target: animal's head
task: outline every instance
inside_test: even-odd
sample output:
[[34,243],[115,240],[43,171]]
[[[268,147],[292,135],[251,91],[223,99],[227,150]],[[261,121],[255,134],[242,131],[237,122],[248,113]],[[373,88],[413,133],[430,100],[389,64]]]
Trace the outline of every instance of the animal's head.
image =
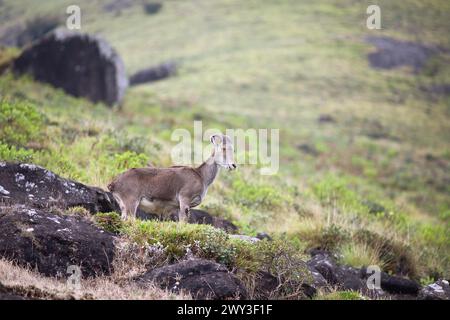
[[221,166],[230,170],[234,170],[237,167],[234,161],[234,148],[231,140],[229,136],[225,135],[213,135],[210,139],[214,147],[214,159],[215,163]]

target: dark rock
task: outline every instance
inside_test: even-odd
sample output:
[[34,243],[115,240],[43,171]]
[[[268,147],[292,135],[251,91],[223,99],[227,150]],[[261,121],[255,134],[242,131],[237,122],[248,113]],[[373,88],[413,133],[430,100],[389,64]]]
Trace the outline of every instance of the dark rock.
[[308,253],[309,253],[311,257],[313,257],[320,254],[325,255],[331,255],[331,253],[329,251],[318,248],[314,248],[310,249]]
[[161,9],[162,7],[162,3],[154,2],[148,2],[143,5],[144,10],[146,14],[151,15],[158,13]]
[[357,291],[362,290],[366,288],[365,283],[360,277],[359,274],[360,274],[358,269],[347,266],[341,266],[337,265],[333,258],[329,255],[325,254],[316,254],[312,259],[307,262],[308,267],[312,270],[317,270],[317,272],[321,274],[328,284],[332,286],[336,286],[343,290],[352,290]]
[[112,12],[117,13],[115,14],[121,13],[122,10],[127,9],[131,7],[135,4],[135,0],[110,0],[103,6],[103,10],[107,12]]
[[416,295],[420,289],[420,285],[416,282],[412,280],[407,279],[396,276],[391,276],[383,272],[381,274],[381,288],[386,291],[390,293],[397,294],[405,294]]
[[[282,285],[281,284],[279,279],[270,273],[265,271],[259,271],[255,277],[254,296],[255,299],[271,299],[276,298],[279,290],[285,289],[286,284]],[[311,298],[316,295],[318,289],[328,287],[328,284],[321,274],[315,269],[308,266],[309,273],[305,273],[305,278],[298,282],[293,279],[289,279],[291,283],[287,284],[289,292],[291,287],[300,287],[302,292],[305,297]]]
[[318,156],[320,153],[315,147],[305,143],[306,144],[301,144],[297,146],[298,149],[304,153],[307,154],[314,156]]
[[247,296],[247,292],[241,281],[228,271],[226,267],[222,265],[208,260],[200,259],[183,260],[175,264],[157,268],[147,272],[136,280],[139,284],[145,286],[146,284],[155,283],[161,287],[176,292],[183,290],[190,292],[195,299],[226,299],[239,297],[244,300]]
[[369,54],[368,57],[370,63],[373,68],[390,69],[403,66],[409,66],[413,67],[414,71],[417,72],[422,68],[430,57],[438,51],[434,48],[428,47],[424,45],[412,42],[404,41],[400,41],[392,38],[379,36],[371,36],[366,38],[366,41],[374,45],[377,49],[377,51]]
[[254,291],[255,299],[271,299],[275,293],[279,285],[278,279],[270,273],[265,271],[260,271],[256,274],[255,281],[255,287]]
[[272,239],[267,233],[263,232],[259,232],[256,236],[256,238],[261,239],[259,240],[263,240],[265,239],[269,241],[272,241]]
[[327,287],[328,285],[327,281],[326,280],[318,270],[311,266],[308,266],[308,270],[309,270],[312,276],[312,280],[313,280],[311,284],[315,289]]
[[78,97],[84,97],[94,102],[103,102],[109,105],[113,105],[121,102],[128,83],[123,63],[120,57],[110,45],[102,39],[90,35],[73,32],[60,28],[51,32],[28,48],[14,61],[13,70],[19,74],[30,73],[36,80],[48,83],[56,87],[61,88],[69,94]]
[[420,86],[419,88],[426,96],[426,98],[434,102],[438,101],[439,99],[448,97],[450,94],[450,84],[434,84],[436,85],[426,86]]
[[418,295],[418,299],[423,300],[450,300],[450,288],[449,281],[445,280],[438,280],[438,281],[432,284],[428,285],[421,289]]
[[[417,294],[421,286],[416,282],[412,280],[396,276],[392,276],[382,271],[380,275],[381,276],[380,281],[381,289],[392,294],[418,295]],[[368,273],[366,268],[361,268],[360,274],[362,279],[366,280],[372,273]]]
[[318,121],[320,123],[332,123],[336,122],[335,118],[330,115],[326,114],[324,114],[319,116]]
[[30,266],[46,276],[65,276],[69,265],[80,266],[83,277],[93,276],[111,273],[111,266],[114,256],[114,238],[111,234],[100,229],[78,216],[63,216],[37,209],[17,206],[13,207],[0,207],[0,257],[15,261],[22,266]]
[[141,70],[131,76],[129,81],[130,85],[136,85],[144,83],[157,81],[173,76],[177,73],[177,65],[173,62],[167,62],[169,63],[164,63],[160,65]]
[[[307,264],[313,270],[317,270],[325,279],[329,285],[338,287],[338,289],[360,291],[369,296],[379,296],[384,293],[378,289],[372,290],[368,288],[367,281],[368,277],[374,273],[367,273],[367,268],[363,268],[359,269],[348,266],[338,265],[332,256],[324,253],[317,253]],[[391,276],[384,272],[381,272],[380,277],[380,283],[381,289],[392,294],[416,295],[420,287],[415,281],[395,276]]]
[[92,213],[116,211],[118,207],[111,194],[99,188],[87,186],[83,184],[62,178],[50,171],[36,165],[23,163],[21,164],[0,162],[0,201],[7,204],[26,204],[38,208],[50,207],[52,206],[64,209],[70,207],[80,206],[85,208]]

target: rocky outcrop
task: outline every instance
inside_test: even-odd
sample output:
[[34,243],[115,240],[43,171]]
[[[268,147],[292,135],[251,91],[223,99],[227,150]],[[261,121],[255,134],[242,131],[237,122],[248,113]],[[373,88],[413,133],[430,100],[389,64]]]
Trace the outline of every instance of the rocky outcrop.
[[69,207],[80,206],[85,208],[92,213],[101,212],[109,212],[117,210],[117,205],[111,194],[95,187],[90,187],[80,183],[62,178],[52,172],[34,164],[27,164],[23,163],[19,164],[0,162],[0,202],[11,205],[18,204],[24,204],[28,206],[37,208],[52,207],[52,206],[64,209]]
[[449,281],[445,280],[440,280],[432,284],[428,285],[421,289],[418,295],[418,299],[423,300],[450,300],[450,288]]
[[359,269],[348,266],[338,265],[333,257],[329,254],[322,252],[317,252],[307,263],[311,270],[315,270],[322,275],[330,286],[336,287],[342,290],[347,290],[360,291],[369,296],[378,296],[383,295],[385,291],[390,294],[398,294],[415,296],[419,293],[420,286],[418,283],[412,280],[396,276],[391,276],[384,272],[380,272],[380,288],[376,289],[369,289],[367,283],[368,278],[374,273],[372,272],[368,272],[367,268],[363,268]]
[[30,266],[46,276],[67,276],[67,268],[72,265],[79,266],[83,277],[97,276],[103,274],[111,274],[111,266],[114,256],[114,236],[98,228],[82,218],[77,216],[65,216],[23,206],[15,206],[13,207],[0,207],[0,257],[15,261],[22,266]]
[[128,81],[123,63],[120,57],[106,41],[98,37],[74,32],[61,28],[51,32],[23,51],[21,55],[14,61],[13,68],[14,72],[20,74],[29,73],[38,81],[45,82],[62,89],[68,94],[78,97],[84,97],[94,102],[103,102],[109,105],[113,105],[121,102],[128,84]]
[[228,271],[226,267],[222,265],[208,260],[200,259],[192,259],[179,262],[175,264],[154,269],[149,271],[137,279],[138,284],[144,286],[155,283],[162,287],[175,292],[182,290],[190,292],[194,299],[229,299],[238,298],[245,299],[247,296],[247,292],[241,281]]

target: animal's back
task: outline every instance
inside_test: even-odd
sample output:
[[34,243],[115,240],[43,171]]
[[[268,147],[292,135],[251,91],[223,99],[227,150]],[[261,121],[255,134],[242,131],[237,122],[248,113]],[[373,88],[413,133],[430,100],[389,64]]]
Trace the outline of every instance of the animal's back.
[[122,193],[129,193],[134,194],[139,193],[139,195],[157,199],[170,200],[176,197],[182,187],[187,183],[197,188],[201,187],[201,183],[199,178],[196,173],[189,168],[179,166],[181,167],[159,168],[133,168],[119,175],[108,187],[111,192]]

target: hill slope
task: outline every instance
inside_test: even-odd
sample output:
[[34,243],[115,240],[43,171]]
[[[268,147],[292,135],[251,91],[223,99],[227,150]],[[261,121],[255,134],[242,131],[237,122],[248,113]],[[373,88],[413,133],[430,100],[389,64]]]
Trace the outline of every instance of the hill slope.
[[[220,175],[202,206],[214,214],[229,218],[238,224],[242,232],[251,235],[264,231],[295,243],[302,250],[319,247],[340,252],[344,262],[357,266],[369,263],[383,265],[388,271],[396,272],[398,265],[394,255],[382,255],[379,244],[395,242],[393,247],[413,253],[406,259],[414,271],[410,276],[428,280],[432,277],[449,277],[450,147],[449,96],[445,89],[450,80],[448,1],[431,1],[424,4],[420,1],[381,1],[383,31],[370,31],[365,28],[365,2],[345,1],[165,1],[157,14],[147,14],[140,2],[111,11],[103,3],[79,1],[83,12],[83,32],[98,33],[107,39],[120,53],[130,74],[144,67],[171,60],[180,64],[179,75],[157,83],[130,88],[121,109],[110,110],[104,106],[69,97],[59,91],[26,78],[16,79],[7,73],[0,77],[0,96],[16,103],[32,104],[16,117],[25,121],[36,112],[42,115],[42,126],[35,121],[25,122],[23,136],[12,139],[0,128],[0,159],[33,161],[62,175],[104,188],[113,176],[129,167],[145,165],[148,160],[159,166],[170,166],[171,132],[176,128],[192,129],[194,119],[202,119],[204,128],[280,128],[281,141],[280,172],[277,176],[260,176],[255,166],[243,166],[237,174]],[[367,36],[386,36],[438,49],[417,73],[411,66],[386,70],[371,68],[367,55],[377,49],[367,41]],[[41,1],[36,9],[29,1],[2,1],[0,35],[16,24],[40,15],[59,15],[66,10],[64,1]],[[6,60],[18,51],[1,51]],[[1,113],[8,113],[7,102],[2,102]],[[15,147],[26,148],[18,152]]]

